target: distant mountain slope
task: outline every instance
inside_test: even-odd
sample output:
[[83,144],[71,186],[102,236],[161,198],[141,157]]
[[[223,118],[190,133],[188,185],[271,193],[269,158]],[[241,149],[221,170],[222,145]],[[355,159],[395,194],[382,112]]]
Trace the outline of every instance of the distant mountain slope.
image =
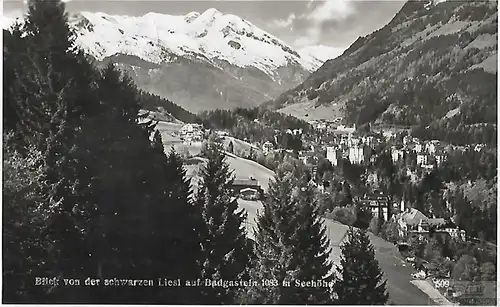
[[[139,96],[140,102],[144,109],[150,112],[153,117],[158,120],[174,122],[178,120],[185,123],[192,123],[197,121],[197,116],[181,107],[175,103],[166,99],[160,97],[146,92],[141,92]],[[172,116],[174,118],[167,119]]]
[[118,16],[99,13],[82,12],[71,17],[74,26],[79,30],[77,42],[98,60],[117,54],[125,54],[134,55],[150,63],[160,64],[172,61],[177,57],[182,57],[203,60],[215,65],[223,61],[239,67],[252,66],[273,77],[279,78],[275,70],[280,67],[291,63],[298,64],[310,71],[318,67],[310,61],[301,57],[285,43],[277,38],[272,36],[249,22],[235,15],[222,13],[212,8],[202,13],[192,12],[184,16],[150,13],[140,17]]
[[[121,16],[114,16],[102,13],[83,12],[69,16],[69,23],[75,31],[76,43],[100,64],[104,64],[110,61],[116,62],[122,70],[126,71],[143,90],[174,101],[191,112],[215,109],[228,109],[236,107],[253,107],[278,95],[282,92],[299,84],[313,71],[322,65],[323,61],[310,52],[301,54],[281,40],[262,30],[248,21],[231,14],[224,14],[214,9],[209,9],[201,13],[195,12],[179,16],[151,13],[139,17]],[[5,29],[15,21],[3,16],[2,25]]]
[[111,60],[119,63],[122,69],[128,72],[140,87],[149,92],[171,99],[190,111],[195,112],[218,108],[253,107],[302,82],[309,74],[324,62],[306,52],[303,56],[282,41],[257,27],[246,20],[231,14],[224,14],[214,9],[209,9],[202,13],[194,12],[181,16],[150,13],[140,17],[113,16],[102,13],[93,13],[85,12],[71,16],[71,22],[77,30],[77,43],[96,59],[103,62]]
[[336,48],[328,46],[322,45],[316,45],[312,46],[307,46],[302,48],[297,52],[303,56],[308,56],[312,58],[316,59],[319,65],[320,66],[329,59],[333,59],[339,56],[344,52],[344,48]]
[[[296,50],[278,38],[264,31],[246,20],[231,14],[224,14],[212,8],[201,13],[193,12],[180,16],[152,13],[137,17],[112,15],[96,12],[82,12],[69,15],[69,21],[76,34],[76,43],[101,65],[111,61],[118,63],[120,68],[131,76],[141,89],[176,102],[191,112],[216,109],[230,109],[236,107],[254,107],[299,84],[312,72],[324,63],[331,48],[324,46],[314,46],[308,49]],[[4,29],[13,24],[15,20],[4,16],[1,21]]]
[[383,123],[418,127],[419,133],[428,137],[449,138],[457,141],[464,136],[470,136],[467,141],[496,142],[497,70],[497,2],[441,1],[408,1],[386,26],[365,37],[358,38],[340,57],[328,61],[301,84],[293,89],[285,92],[276,99],[268,102],[263,105],[305,119],[332,119],[341,115],[348,124]]

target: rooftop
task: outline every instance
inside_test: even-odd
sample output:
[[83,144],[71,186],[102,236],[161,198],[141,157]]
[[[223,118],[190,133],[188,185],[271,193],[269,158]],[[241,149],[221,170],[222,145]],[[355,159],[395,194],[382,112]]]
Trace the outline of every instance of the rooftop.
[[235,179],[233,182],[233,186],[251,186],[258,187],[260,186],[259,183],[256,179]]
[[428,219],[423,213],[418,210],[414,208],[409,209],[411,210],[401,213],[401,217],[407,224],[412,225],[417,225],[419,224],[421,220],[428,220]]
[[436,218],[432,219],[428,219],[427,221],[429,225],[438,226],[446,225],[446,222],[444,218]]

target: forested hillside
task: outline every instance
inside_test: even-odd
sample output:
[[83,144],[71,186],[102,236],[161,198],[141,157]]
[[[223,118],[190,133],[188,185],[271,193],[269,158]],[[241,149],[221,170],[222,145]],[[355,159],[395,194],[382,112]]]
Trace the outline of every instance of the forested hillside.
[[176,104],[169,100],[162,98],[159,96],[142,91],[140,91],[139,97],[141,106],[146,110],[155,112],[166,113],[181,121],[185,123],[192,123],[197,121],[198,117],[194,114],[188,111]]
[[[333,119],[341,115],[348,124],[375,123],[410,126],[414,128],[414,134],[423,138],[437,138],[456,143],[481,143],[496,144],[497,76],[497,1],[409,1],[386,26],[365,37],[360,37],[340,57],[328,61],[308,78],[305,82],[264,105],[290,114],[313,119],[317,116]],[[323,111],[314,113],[315,109]]]
[[288,129],[303,129],[303,133],[309,132],[312,128],[308,123],[292,116],[285,115],[281,113],[260,108],[237,108],[233,110],[216,110],[203,112],[199,115],[204,125],[209,128],[214,129],[226,130],[230,131],[233,136],[240,139],[245,139],[252,142],[257,142],[274,141],[274,137],[277,129],[279,133],[283,133]]

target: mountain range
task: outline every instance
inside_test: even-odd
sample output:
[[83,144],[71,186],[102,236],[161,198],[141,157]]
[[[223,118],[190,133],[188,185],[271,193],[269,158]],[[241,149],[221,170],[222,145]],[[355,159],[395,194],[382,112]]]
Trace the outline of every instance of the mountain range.
[[[142,90],[174,102],[191,112],[218,109],[262,106],[307,120],[342,119],[345,124],[370,125],[397,125],[426,130],[429,136],[443,139],[449,137],[460,140],[464,134],[473,136],[474,141],[487,143],[496,142],[498,5],[496,1],[480,1],[409,0],[386,26],[364,37],[360,37],[338,57],[338,50],[325,46],[310,46],[297,50],[246,20],[234,15],[222,13],[214,9],[178,16],[150,13],[139,17],[113,16],[102,13],[83,12],[69,16],[70,25],[75,29],[76,41],[100,66],[112,60],[132,76]],[[11,24],[13,20],[4,20],[3,28]]]
[[[367,36],[358,38],[341,56],[329,60],[298,86],[265,103],[264,106],[304,119],[313,120],[343,118],[346,124],[382,124],[399,125],[441,130],[441,134],[457,131],[474,133],[479,141],[484,131],[478,128],[488,126],[496,131],[497,85],[497,33],[498,5],[496,1],[408,1],[387,25]],[[492,140],[497,136],[483,137]]]
[[[112,61],[131,76],[140,88],[148,92],[173,101],[191,112],[215,109],[228,109],[236,107],[253,107],[278,95],[282,92],[299,84],[311,73],[322,65],[331,51],[332,57],[338,53],[335,49],[325,46],[311,46],[301,50],[295,50],[283,41],[259,28],[250,22],[235,15],[222,13],[215,9],[209,9],[201,13],[193,12],[179,16],[151,13],[138,17],[109,15],[104,13],[83,12],[70,14],[68,18],[70,25],[74,30],[76,43],[100,66]],[[3,28],[9,27],[13,20],[3,19]]]

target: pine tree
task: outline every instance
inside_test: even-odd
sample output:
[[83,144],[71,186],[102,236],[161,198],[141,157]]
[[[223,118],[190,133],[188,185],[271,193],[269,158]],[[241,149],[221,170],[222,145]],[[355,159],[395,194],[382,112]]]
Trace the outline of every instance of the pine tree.
[[[14,26],[7,47],[8,53],[5,59],[10,61],[10,72],[8,76],[12,85],[7,95],[11,113],[16,114],[18,119],[9,127],[15,127],[17,147],[26,147],[33,145],[42,154],[36,165],[42,169],[41,184],[36,192],[42,196],[40,209],[48,213],[47,222],[40,234],[41,239],[49,243],[48,254],[43,263],[47,265],[45,274],[53,276],[76,277],[82,275],[88,263],[89,254],[84,243],[84,237],[88,224],[85,216],[84,203],[78,195],[78,191],[89,184],[86,177],[81,176],[82,166],[76,141],[81,134],[81,119],[85,108],[95,106],[92,86],[93,68],[69,48],[72,44],[64,10],[64,4],[60,1],[29,1],[28,6],[28,13],[24,27]],[[62,291],[56,287],[52,287],[44,299],[64,301],[64,297],[78,300],[84,297],[82,290],[76,287]]]
[[[81,194],[89,206],[91,226],[85,242],[91,254],[91,276],[113,276],[127,278],[147,278],[153,275],[149,247],[151,242],[149,217],[161,191],[158,187],[162,182],[162,171],[155,163],[165,163],[165,160],[159,161],[150,141],[150,132],[154,126],[149,122],[141,123],[140,109],[137,88],[111,64],[103,70],[97,84],[97,93],[100,103],[97,114],[85,118],[82,130],[85,132],[78,141],[83,148],[88,148],[88,152],[81,153],[86,167],[82,174],[91,178],[91,184]],[[131,289],[119,288],[103,288],[98,295],[100,301],[116,303],[121,302],[141,302],[141,298],[147,297],[147,302],[153,302],[150,289],[135,288]]]
[[[139,115],[138,91],[129,78],[123,77],[111,64],[101,72],[94,69],[81,52],[74,49],[62,2],[51,0],[29,1],[29,10],[25,28],[14,30],[7,47],[10,53],[6,57],[12,64],[9,76],[12,87],[7,96],[10,102],[10,114],[18,114],[20,121],[13,124],[20,133],[17,138],[23,146],[34,144],[41,156],[35,167],[41,167],[40,186],[36,192],[41,195],[39,209],[48,215],[40,233],[41,246],[47,243],[46,255],[39,260],[45,266],[38,276],[58,276],[74,278],[115,276],[129,278],[143,278],[151,275],[159,261],[154,262],[149,253],[151,244],[151,225],[147,222],[152,210],[174,198],[173,193],[164,196],[168,189],[157,182],[165,173],[155,162],[167,163],[158,159],[150,140],[154,125]],[[30,297],[39,289],[43,290],[39,301],[66,302],[87,302],[91,299],[101,302],[144,302],[149,300],[150,289],[130,288],[63,287],[47,289],[39,287],[23,297]],[[28,262],[20,266],[14,274],[32,275],[24,270],[33,259],[29,252],[23,251]],[[158,219],[169,220],[163,215],[157,215]],[[18,241],[31,239],[22,235]],[[19,52],[17,44],[26,50]]]
[[[13,96],[19,84],[15,78],[16,69],[20,69],[15,65],[19,65],[18,54],[26,50],[22,50],[23,44],[23,39],[21,38],[22,32],[19,24],[15,24],[9,31],[3,29],[3,40],[4,44],[3,61],[3,110],[3,123],[4,130],[13,133],[15,132],[22,119],[20,116],[20,111]],[[13,136],[8,139],[12,141]]]
[[186,172],[180,157],[172,147],[167,157],[163,152],[163,145],[158,130],[154,137],[154,146],[162,160],[157,164],[163,167],[164,180],[158,179],[162,184],[163,192],[149,212],[150,214],[149,223],[151,227],[151,242],[149,254],[152,258],[152,272],[156,272],[156,278],[182,279],[182,287],[159,289],[156,293],[156,302],[166,304],[179,304],[202,303],[199,296],[199,289],[195,287],[184,287],[186,281],[197,280],[200,276],[202,257],[201,240],[200,235],[205,227],[200,208],[196,207],[191,196],[190,180],[186,178]]
[[[318,207],[314,195],[314,189],[309,185],[301,185],[297,192],[297,215],[294,222],[297,223],[296,232],[291,238],[295,241],[298,256],[295,264],[302,269],[295,274],[295,278],[304,281],[322,281],[323,284],[332,285],[334,280],[333,267],[329,260],[330,253],[329,240],[326,233],[326,229],[322,222],[318,213]],[[312,304],[328,304],[333,302],[331,292],[331,287],[320,286],[318,287],[299,287],[297,294],[297,301],[301,303]]]
[[43,301],[45,294],[45,288],[26,282],[26,275],[35,276],[44,276],[49,262],[47,251],[51,244],[40,235],[43,231],[47,217],[51,212],[42,206],[42,195],[40,195],[43,174],[38,162],[41,158],[41,153],[31,146],[25,150],[26,154],[22,155],[11,146],[9,139],[13,137],[13,133],[3,134],[3,204],[2,208],[3,218],[2,238],[3,242],[3,303],[15,303],[20,301],[38,303]]
[[334,289],[338,297],[338,303],[344,305],[383,305],[387,303],[389,296],[386,291],[386,280],[382,281],[383,275],[376,260],[374,249],[370,242],[366,232],[350,227],[347,233],[347,240],[341,247],[342,253],[340,267],[337,269],[341,279],[336,283]]
[[[175,255],[179,263],[178,272],[173,273],[172,277],[176,276],[185,280],[192,280],[198,278],[200,273],[200,266],[202,255],[200,234],[204,228],[201,210],[193,204],[193,199],[191,199],[191,190],[190,181],[186,176],[186,171],[179,155],[173,150],[168,154],[167,171],[170,177],[167,181],[169,185],[169,202],[173,208],[171,217],[171,221],[179,223],[182,221],[182,225],[173,229],[177,232],[177,243],[182,244],[182,249]],[[193,297],[188,297],[184,299],[190,299]]]
[[[228,165],[225,161],[225,157],[217,144],[208,143],[205,152],[208,159],[207,164],[202,170],[201,180],[196,196],[196,206],[202,208],[202,214],[206,229],[202,235],[204,259],[202,274],[204,279],[233,281],[246,276],[249,259],[245,227],[246,214],[242,210],[238,211],[238,203],[231,186],[234,179]],[[238,288],[212,288],[206,287],[201,291],[204,291],[204,304],[229,304],[234,303]]]
[[[252,271],[252,279],[274,281],[275,285],[260,284],[252,289],[248,299],[250,303],[267,304],[323,304],[334,303],[331,291],[333,284],[332,265],[328,260],[330,254],[328,237],[317,212],[313,190],[303,182],[297,181],[293,173],[281,167],[269,187],[269,201],[264,204],[264,212],[258,219],[255,251],[257,258]],[[295,281],[313,281],[318,284],[304,287],[295,285]]]
[[[82,237],[82,229],[87,229],[81,200],[77,195],[79,189],[88,185],[86,178],[80,175],[82,168],[79,151],[76,141],[81,133],[83,111],[97,105],[92,86],[96,74],[89,63],[85,62],[81,54],[72,49],[73,43],[66,17],[64,3],[60,1],[38,1],[28,2],[28,13],[22,30],[26,35],[21,41],[24,51],[11,58],[15,62],[13,75],[16,79],[16,87],[10,94],[11,104],[22,120],[18,127],[25,144],[34,144],[42,151],[44,174],[43,179],[46,188],[44,192],[46,206],[53,208],[53,213],[49,227],[46,232],[54,239],[58,248],[53,248],[59,253],[54,258],[61,257],[61,263],[58,267],[61,274],[75,275],[86,263],[88,254],[81,243]],[[13,32],[16,38],[21,28],[14,28]]]
[[[78,153],[79,149],[75,142],[81,133],[83,109],[96,105],[91,84],[94,80],[89,64],[80,61],[71,51],[72,42],[63,3],[59,1],[31,1],[28,5],[28,13],[25,26],[27,48],[23,62],[27,70],[17,72],[18,77],[22,74],[23,91],[19,92],[19,102],[24,103],[21,107],[27,120],[34,124],[26,130],[25,139],[33,142],[43,152],[43,179],[47,188],[43,193],[45,197],[45,204],[53,210],[46,233],[54,243],[52,256],[59,263],[54,268],[54,276],[72,277],[85,275],[89,260],[89,253],[84,242],[85,233],[88,228],[84,203],[77,192],[88,185],[87,177],[81,176],[83,167]],[[76,288],[69,289],[52,289],[52,298],[58,300],[82,298],[84,290]]]
[[[255,280],[259,283],[251,288],[245,303],[252,304],[287,304],[294,290],[284,286],[283,282],[291,282],[294,270],[291,268],[292,256],[292,250],[283,240],[283,238],[290,238],[292,226],[288,224],[293,216],[293,209],[295,205],[295,201],[292,197],[293,187],[289,177],[285,177],[285,172],[278,172],[274,180],[270,182],[268,200],[264,204],[264,210],[257,220],[257,225],[255,233],[255,251],[256,259],[252,265],[251,276],[251,280]],[[271,286],[268,282],[275,282]]]
[[[13,62],[13,70],[11,74],[15,79],[16,85],[10,94],[13,106],[21,120],[19,129],[27,144],[35,143],[40,149],[45,150],[46,140],[50,133],[57,133],[59,123],[52,121],[55,113],[58,112],[58,102],[65,103],[67,124],[76,131],[80,125],[79,121],[83,115],[95,110],[98,102],[93,93],[93,84],[97,76],[95,69],[84,57],[83,52],[76,49],[67,20],[64,2],[57,0],[29,0],[28,5],[28,11],[23,28],[14,27],[12,44],[16,43],[21,46],[8,46],[12,54],[10,58]],[[19,40],[19,31],[24,32],[25,36]],[[24,49],[20,52],[16,52],[20,48]]]

